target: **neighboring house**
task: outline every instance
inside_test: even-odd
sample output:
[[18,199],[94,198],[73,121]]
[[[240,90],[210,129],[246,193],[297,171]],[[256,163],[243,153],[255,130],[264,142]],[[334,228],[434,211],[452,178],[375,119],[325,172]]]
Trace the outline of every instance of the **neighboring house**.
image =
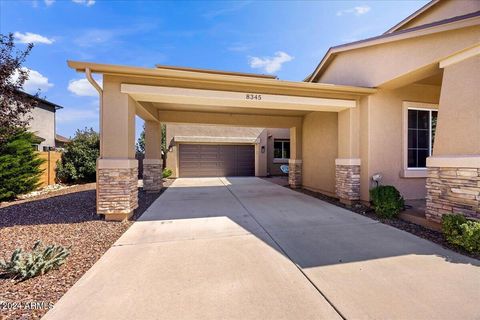
[[[229,72],[161,66],[146,68],[69,61],[69,66],[86,74],[91,82],[90,72],[103,74],[101,141],[97,186],[98,213],[106,215],[107,219],[121,220],[130,216],[137,205],[137,162],[135,158],[135,114],[145,120],[144,190],[158,190],[161,182],[160,122],[170,125],[169,141],[173,140],[170,162],[181,177],[186,170],[193,174],[198,168],[198,161],[226,157],[251,160],[255,149],[258,156],[254,170],[248,167],[248,174],[261,176],[274,171],[268,169],[269,143],[257,142],[264,127],[289,129],[289,184],[295,188],[300,187],[338,197],[342,202],[369,201],[369,191],[373,185],[371,177],[379,172],[383,177],[381,183],[395,185],[406,199],[427,199],[427,218],[438,222],[443,214],[456,212],[480,219],[480,36],[480,1],[445,1],[431,2],[383,34],[376,37],[331,48],[311,75],[303,82],[282,81],[269,77]],[[224,145],[226,140],[231,144],[247,144],[245,148],[202,148],[197,145]],[[234,175],[246,168],[236,165],[235,170],[216,170],[212,175]],[[239,127],[258,128],[244,131],[226,133],[222,127]],[[259,154],[264,145],[268,165],[265,171]],[[196,129],[205,124],[217,129]],[[117,195],[120,188],[123,195],[120,201]],[[276,133],[271,133],[275,145]],[[191,145],[182,151],[182,146]]]
[[288,163],[290,154],[289,129],[274,129],[216,126],[209,126],[168,124],[166,129],[167,133],[167,142],[169,146],[169,151],[167,155],[167,167],[173,170],[172,177],[197,177],[220,176],[254,176],[284,175],[280,169],[280,165]]
[[63,108],[63,107],[46,100],[24,93],[37,101],[37,105],[30,113],[31,121],[30,119],[28,130],[34,133],[37,139],[36,147],[38,151],[45,151],[52,150],[58,147],[62,147],[65,142],[68,142],[68,139],[56,134],[56,111]]

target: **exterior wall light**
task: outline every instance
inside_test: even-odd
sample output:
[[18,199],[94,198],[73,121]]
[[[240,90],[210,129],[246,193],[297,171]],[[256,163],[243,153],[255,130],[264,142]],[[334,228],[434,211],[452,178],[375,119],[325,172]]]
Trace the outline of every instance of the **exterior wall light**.
[[265,153],[265,146],[261,146],[261,153]]

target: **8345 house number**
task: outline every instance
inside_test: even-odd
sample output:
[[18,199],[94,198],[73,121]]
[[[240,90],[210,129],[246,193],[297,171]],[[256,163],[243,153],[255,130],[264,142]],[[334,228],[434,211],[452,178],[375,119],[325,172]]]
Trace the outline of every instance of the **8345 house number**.
[[246,94],[245,97],[246,100],[262,100],[262,95],[260,94]]

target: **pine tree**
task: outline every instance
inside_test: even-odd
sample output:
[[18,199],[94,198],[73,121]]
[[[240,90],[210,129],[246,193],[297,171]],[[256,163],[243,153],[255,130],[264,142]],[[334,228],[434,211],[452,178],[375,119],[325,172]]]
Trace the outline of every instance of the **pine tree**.
[[39,185],[39,181],[42,171],[40,167],[44,160],[40,159],[37,153],[32,146],[36,139],[33,134],[19,129],[15,134],[9,135],[6,141],[0,145],[0,201],[10,200],[15,198],[17,195],[29,192],[35,190]]

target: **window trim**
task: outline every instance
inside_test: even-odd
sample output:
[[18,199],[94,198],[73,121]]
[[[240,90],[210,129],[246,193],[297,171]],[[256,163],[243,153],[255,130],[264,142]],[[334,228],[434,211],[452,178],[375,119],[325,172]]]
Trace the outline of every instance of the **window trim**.
[[282,155],[283,153],[284,147],[284,143],[287,142],[289,143],[289,148],[290,146],[290,139],[274,139],[273,151],[274,155],[273,159],[274,163],[284,163],[290,159],[288,158],[279,158],[275,157],[275,142],[282,142]]
[[[431,116],[431,111],[438,111],[438,104],[430,103],[417,102],[407,101],[403,101],[403,105],[402,109],[403,115],[403,145],[402,149],[403,157],[403,168],[402,177],[407,178],[425,178],[428,176],[427,167],[408,167],[408,110],[413,110],[430,111],[430,118]],[[431,154],[432,148],[432,142],[430,137],[429,142],[429,154]],[[431,135],[431,121],[429,121],[429,132]]]

